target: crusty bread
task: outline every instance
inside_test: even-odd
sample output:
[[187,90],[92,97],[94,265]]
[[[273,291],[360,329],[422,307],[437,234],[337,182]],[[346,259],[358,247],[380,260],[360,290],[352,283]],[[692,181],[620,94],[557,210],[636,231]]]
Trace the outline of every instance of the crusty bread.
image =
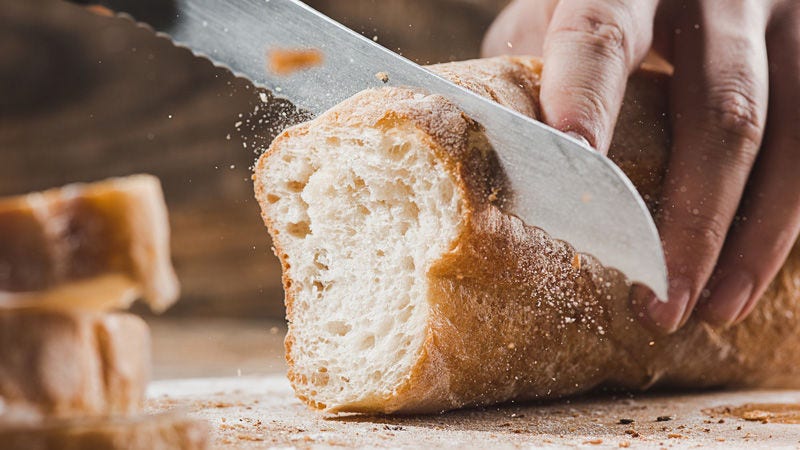
[[178,298],[178,283],[170,261],[169,230],[166,208],[158,179],[149,175],[137,175],[89,184],[75,184],[38,193],[0,199],[0,308],[25,306],[70,309],[101,309],[124,308],[139,296],[144,297],[154,311],[163,311]]
[[[289,328],[286,345],[290,379],[298,396],[312,406],[331,411],[394,412],[432,412],[465,406],[576,394],[602,385],[641,389],[656,385],[699,387],[722,386],[800,386],[800,305],[797,301],[800,253],[796,248],[754,312],[741,325],[717,330],[694,319],[676,334],[660,337],[641,325],[629,305],[629,284],[618,272],[601,267],[595,260],[502,212],[504,201],[515,193],[503,191],[502,173],[480,127],[442,97],[398,87],[364,91],[310,122],[293,127],[279,136],[258,162],[254,177],[256,194],[283,268]],[[632,77],[609,155],[624,169],[652,208],[659,192],[669,148],[669,125],[666,113],[668,76],[644,71]],[[532,58],[499,58],[438,65],[431,68],[464,86],[533,117],[537,118],[539,63]]]
[[45,311],[41,310],[0,310],[0,423],[22,420],[38,420],[45,417],[51,418],[133,413],[141,410],[150,373],[150,340],[149,329],[139,317],[125,313]]
[[154,415],[140,415],[74,419],[52,419],[37,423],[0,423],[0,441],[4,450],[123,450],[200,450],[209,447],[209,427],[205,421],[194,420],[175,413],[163,413]]

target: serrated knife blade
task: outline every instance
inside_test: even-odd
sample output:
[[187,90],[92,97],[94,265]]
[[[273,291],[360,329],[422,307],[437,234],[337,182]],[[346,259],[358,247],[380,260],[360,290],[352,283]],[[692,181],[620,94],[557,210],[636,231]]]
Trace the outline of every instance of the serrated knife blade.
[[[387,73],[389,85],[416,87],[445,97],[457,104],[466,114],[481,124],[498,155],[513,192],[514,200],[509,210],[529,225],[539,227],[553,237],[567,242],[580,252],[593,255],[605,266],[619,269],[630,281],[646,285],[661,299],[667,298],[667,272],[661,242],[653,220],[641,198],[630,181],[614,163],[604,156],[562,133],[453,84],[405,58],[354,32],[296,0],[174,0],[176,17],[169,25],[155,26],[156,30],[169,36],[177,45],[185,47],[280,97],[287,99],[297,107],[316,115],[364,89],[385,85],[375,74],[379,72]],[[287,75],[280,75],[267,70],[267,50],[278,49],[316,49],[323,54],[323,64]]]

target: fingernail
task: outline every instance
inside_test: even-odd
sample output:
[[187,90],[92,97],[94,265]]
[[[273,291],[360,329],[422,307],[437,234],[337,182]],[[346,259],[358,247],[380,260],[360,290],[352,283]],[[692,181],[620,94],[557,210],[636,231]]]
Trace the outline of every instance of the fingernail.
[[747,273],[740,271],[729,273],[710,288],[711,294],[708,300],[704,304],[702,308],[702,316],[709,322],[715,325],[726,326],[734,323],[748,303],[754,287],[754,279]]
[[681,326],[690,300],[691,292],[688,281],[678,279],[670,283],[669,294],[668,300],[665,302],[659,301],[654,294],[646,307],[651,320],[660,328],[668,333],[674,332]]
[[651,290],[645,287],[638,285],[634,285],[631,289],[630,298],[631,304],[638,309],[640,309],[644,306],[649,304],[651,300],[655,297]]
[[577,140],[584,145],[589,148],[593,148],[589,141],[582,135],[576,132],[572,131],[566,131],[566,134],[573,138]]

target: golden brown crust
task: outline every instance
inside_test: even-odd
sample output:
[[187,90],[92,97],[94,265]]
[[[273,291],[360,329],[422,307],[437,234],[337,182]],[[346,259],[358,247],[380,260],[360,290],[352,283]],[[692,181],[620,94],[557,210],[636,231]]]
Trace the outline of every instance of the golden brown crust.
[[[23,297],[4,295],[0,300],[0,307],[21,299],[34,307],[38,300],[46,301],[51,296],[34,294],[67,287],[84,287],[89,281],[111,275],[129,279],[129,288],[145,298],[154,310],[162,311],[176,300],[178,293],[177,279],[170,262],[169,235],[166,208],[158,179],[148,175],[139,175],[88,184],[75,184],[38,193],[0,199],[0,292],[23,293]],[[130,300],[129,295],[111,307],[125,307]],[[105,303],[86,299],[83,306]],[[75,308],[75,304],[65,301],[64,308]]]
[[209,447],[210,431],[207,422],[192,419],[173,413],[152,415],[137,415],[125,417],[106,417],[65,420],[50,419],[39,423],[0,423],[0,441],[6,450],[37,450],[42,449],[81,450],[85,449],[102,450],[138,449],[145,450],[167,449],[176,450],[201,450]]
[[[464,194],[463,224],[455,246],[429,269],[429,302],[431,310],[425,344],[407,382],[391,396],[351,405],[320,405],[312,398],[302,398],[314,407],[345,411],[382,412],[429,412],[516,399],[548,398],[582,392],[601,385],[640,389],[656,385],[701,387],[720,386],[800,386],[800,302],[795,301],[800,250],[796,248],[752,315],[744,322],[728,329],[715,329],[694,319],[676,334],[660,337],[642,326],[628,305],[629,285],[618,272],[604,268],[589,256],[577,255],[570,246],[502,212],[503,181],[493,154],[477,126],[441,97],[416,95],[413,91],[392,88],[362,92],[313,121],[286,131],[260,160],[256,172],[263,170],[265,160],[283,142],[319,123],[357,123],[375,126],[383,121],[407,121],[430,136],[434,150]],[[670,131],[666,113],[668,76],[647,70],[631,78],[609,155],[625,170],[651,208],[655,208],[668,155]],[[436,70],[475,91],[534,117],[538,109],[538,62],[532,58],[497,58],[433,66]],[[291,281],[287,274],[286,256],[275,238],[276,252],[283,262],[289,320],[293,318]],[[286,345],[292,384],[303,383],[293,376],[291,325]],[[263,205],[266,191],[256,182],[256,196]],[[263,217],[275,237],[268,217]]]
[[13,420],[134,413],[141,410],[150,371],[150,336],[146,324],[137,316],[121,313],[68,312],[18,309],[14,310],[0,310],[0,419],[4,421]]

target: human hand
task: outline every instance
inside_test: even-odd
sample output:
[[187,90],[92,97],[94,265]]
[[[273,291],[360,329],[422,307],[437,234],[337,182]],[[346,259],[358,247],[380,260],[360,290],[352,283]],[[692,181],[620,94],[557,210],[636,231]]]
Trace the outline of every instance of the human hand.
[[698,313],[708,322],[723,326],[741,321],[750,312],[784,262],[800,231],[800,14],[800,2],[793,0],[744,0],[738,1],[686,0],[514,0],[496,20],[483,42],[486,56],[509,53],[543,55],[541,106],[544,120],[555,128],[581,136],[600,152],[607,152],[629,74],[638,67],[651,48],[674,66],[670,97],[673,144],[657,220],[664,247],[670,280],[668,302],[659,302],[649,290],[636,286],[631,300],[657,328],[672,333],[687,321],[699,299]]

